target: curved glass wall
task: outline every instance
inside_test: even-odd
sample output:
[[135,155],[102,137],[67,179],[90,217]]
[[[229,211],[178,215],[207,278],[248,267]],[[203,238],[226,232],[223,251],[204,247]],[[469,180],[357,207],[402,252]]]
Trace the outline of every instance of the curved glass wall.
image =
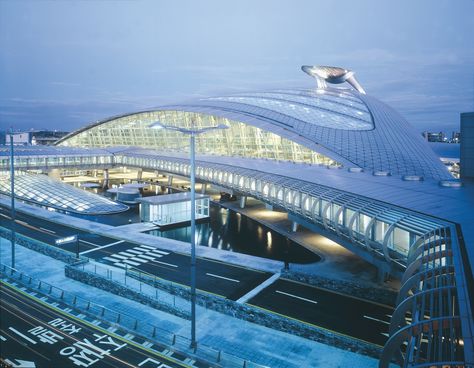
[[[37,174],[37,175],[17,171],[15,174],[15,197],[28,203],[32,203],[49,208],[53,208],[63,211],[85,214],[106,214],[126,211],[129,207],[125,205],[111,201],[101,196],[81,190],[60,181],[54,180],[45,175]],[[10,186],[10,176],[8,172],[0,171],[0,194],[11,195]]]
[[196,152],[202,154],[248,157],[337,166],[341,165],[332,159],[281,136],[250,125],[228,119],[205,114],[172,110],[161,110],[135,114],[122,117],[103,123],[85,130],[61,142],[61,146],[99,147],[118,146],[136,146],[163,151],[183,151],[188,145],[189,138],[181,133],[162,129],[153,129],[148,126],[158,121],[164,124],[187,128],[211,126],[222,124],[229,125],[229,129],[212,131],[196,137]]

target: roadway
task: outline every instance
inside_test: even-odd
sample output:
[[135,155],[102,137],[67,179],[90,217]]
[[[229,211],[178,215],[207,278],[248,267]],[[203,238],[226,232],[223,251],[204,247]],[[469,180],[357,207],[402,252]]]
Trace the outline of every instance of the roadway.
[[[173,282],[189,286],[190,278],[190,257],[186,254],[160,250],[154,247],[144,246],[139,244],[90,233],[17,212],[15,224],[15,232],[33,238],[58,248],[75,253],[77,249],[76,242],[56,246],[55,240],[72,235],[77,234],[79,238],[79,254],[100,262],[122,268],[131,267],[136,269]],[[269,273],[228,264],[208,259],[198,258],[196,268],[196,283],[198,289],[225,297],[235,301],[271,276]],[[0,214],[2,226],[10,229],[12,223],[9,211],[0,206]]]
[[386,342],[388,329],[393,308],[350,297],[285,279],[279,279],[247,302],[252,305],[318,326],[382,346]]
[[[389,323],[392,308],[296,282],[281,279],[263,290],[248,302],[253,305],[297,320],[382,346],[386,342]],[[91,234],[17,212],[17,221],[15,227],[17,232],[55,246],[56,239],[77,233],[81,237],[89,240],[79,242],[80,254],[100,262],[122,268],[131,268],[174,282],[188,286],[190,277],[190,259],[188,255],[130,242]],[[272,275],[268,273],[207,259],[197,258],[197,288],[235,301],[253,289]],[[8,211],[0,206],[3,227],[12,226]],[[59,247],[74,252],[77,244],[71,243]]]
[[[148,342],[144,345],[123,338],[121,334],[125,335],[125,331],[114,329],[114,332],[67,314],[40,301],[13,286],[2,281],[0,285],[0,309],[2,318],[0,320],[0,358],[14,367],[92,367],[129,368],[135,367],[150,368],[187,367],[209,367],[209,364],[190,360],[188,365],[182,361],[183,356],[179,354],[180,359],[173,357],[173,353],[161,346]],[[161,354],[160,351],[166,351],[168,355]]]

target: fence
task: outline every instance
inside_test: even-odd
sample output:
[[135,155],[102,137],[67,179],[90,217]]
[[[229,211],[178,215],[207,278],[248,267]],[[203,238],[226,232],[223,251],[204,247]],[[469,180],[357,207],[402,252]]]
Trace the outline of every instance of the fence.
[[264,368],[265,366],[251,362],[203,344],[198,344],[197,348],[190,348],[191,340],[186,337],[179,335],[157,326],[143,322],[136,318],[121,312],[118,312],[85,299],[58,287],[32,277],[18,270],[0,263],[0,272],[2,276],[16,281],[29,289],[46,295],[59,302],[66,304],[70,307],[88,315],[93,318],[105,321],[117,327],[132,331],[152,340],[185,354],[195,356],[200,359],[225,367],[234,368]]

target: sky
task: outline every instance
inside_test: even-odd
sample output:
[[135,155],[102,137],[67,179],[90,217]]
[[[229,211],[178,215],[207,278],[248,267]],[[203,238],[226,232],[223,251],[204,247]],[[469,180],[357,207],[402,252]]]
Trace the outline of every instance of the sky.
[[395,108],[420,131],[458,131],[460,112],[474,111],[474,0],[239,0],[234,1],[86,0],[82,1],[0,0],[0,129],[54,129],[70,131],[106,117],[214,95],[280,88],[314,88],[314,81],[300,70],[301,65],[333,65],[353,70],[366,92]]

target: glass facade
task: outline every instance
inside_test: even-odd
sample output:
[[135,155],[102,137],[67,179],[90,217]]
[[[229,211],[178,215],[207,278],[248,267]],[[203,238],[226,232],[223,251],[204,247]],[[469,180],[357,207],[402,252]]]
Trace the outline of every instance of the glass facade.
[[205,154],[279,160],[338,166],[340,164],[328,157],[290,140],[268,131],[243,123],[220,117],[198,113],[173,110],[163,110],[139,113],[118,118],[93,127],[68,138],[62,142],[60,146],[75,147],[136,146],[155,149],[161,151],[172,151],[181,152],[189,146],[189,138],[181,133],[167,130],[150,128],[151,124],[156,122],[184,128],[199,128],[221,124],[227,125],[229,129],[212,131],[196,137],[196,153]]
[[[15,197],[21,200],[43,206],[48,208],[77,213],[86,214],[103,214],[120,212],[128,209],[128,206],[113,202],[101,196],[78,189],[72,186],[50,178],[48,176],[39,174],[31,174],[20,172],[15,172]],[[0,193],[7,195],[11,195],[10,186],[10,177],[9,173],[0,171]]]
[[[236,193],[244,193],[303,217],[308,221],[319,224],[349,239],[353,242],[378,254],[389,262],[393,262],[401,267],[405,267],[409,251],[422,235],[440,226],[437,222],[423,218],[349,194],[341,195],[342,192],[325,187],[279,176],[252,170],[244,170],[223,165],[198,163],[196,167],[196,177],[203,181],[212,183],[224,188],[230,188]],[[116,164],[126,166],[167,172],[185,176],[189,176],[189,162],[186,160],[150,154],[128,152],[115,155]]]
[[[149,197],[139,199],[140,205],[140,219],[145,222],[153,222],[159,226],[163,226],[187,222],[191,221],[191,202],[189,199],[189,193],[182,193]],[[209,197],[197,194],[197,197],[195,203],[195,216],[196,220],[207,218],[209,217]],[[183,194],[187,197],[179,201],[179,199],[168,201],[167,197],[182,196]]]

